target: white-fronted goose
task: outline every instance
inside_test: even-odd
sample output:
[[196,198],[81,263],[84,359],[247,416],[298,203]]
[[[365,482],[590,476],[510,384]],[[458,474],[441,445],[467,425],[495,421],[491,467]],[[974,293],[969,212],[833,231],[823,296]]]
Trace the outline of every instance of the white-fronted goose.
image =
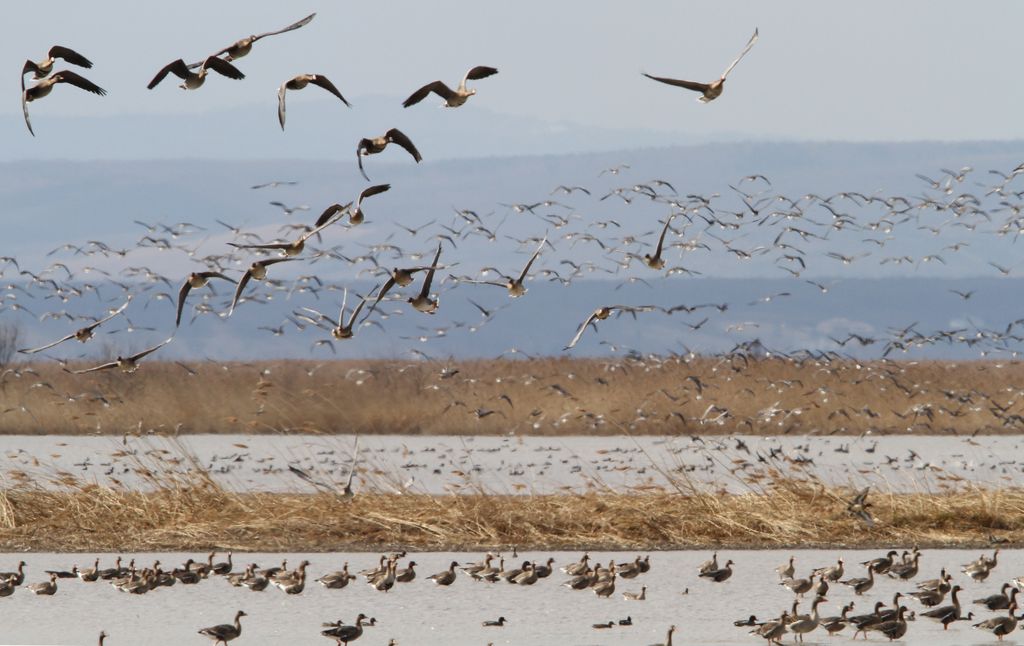
[[915,552],[909,562],[893,564],[888,570],[887,575],[893,578],[904,580],[910,579],[917,575],[919,568],[919,562],[920,554]]
[[357,578],[349,572],[348,563],[345,562],[341,571],[332,572],[324,575],[316,580],[327,589],[341,589],[347,586],[349,582]]
[[314,13],[282,29],[249,36],[241,39],[217,52],[214,56],[219,56],[224,55],[227,61],[231,61],[243,57],[249,53],[254,43],[263,38],[284,33],[298,29],[310,23],[317,14]]
[[457,561],[452,561],[448,569],[442,572],[429,576],[427,580],[432,580],[435,584],[443,586],[451,585],[456,579],[456,574],[455,569],[458,565]]
[[71,339],[75,339],[80,342],[84,343],[93,338],[95,329],[104,323],[124,312],[131,301],[130,296],[125,303],[105,317],[77,330],[74,332],[60,339],[40,347],[32,349],[22,349],[17,352],[28,354],[33,354],[53,347]]
[[652,645],[653,646],[672,646],[673,642],[673,634],[676,630],[676,625],[671,625],[667,632],[666,638],[665,642]]
[[396,128],[392,128],[380,137],[361,139],[357,146],[357,161],[360,172],[366,180],[370,181],[363,167],[363,157],[382,152],[389,144],[394,143],[406,150],[418,164],[422,161],[422,157],[411,140],[406,135]]
[[240,622],[240,617],[247,616],[244,611],[240,610],[235,614],[234,624],[222,624],[206,628],[200,629],[198,633],[206,636],[213,640],[215,645],[222,644],[226,646],[227,642],[235,639],[240,636],[242,630]]
[[484,281],[470,280],[464,281],[475,284],[483,284],[499,286],[508,289],[509,297],[516,298],[523,296],[527,292],[524,282],[531,267],[547,243],[547,235],[544,236],[538,247],[528,261],[518,277],[516,278],[502,274],[504,281]]
[[814,585],[814,579],[816,575],[812,573],[808,578],[794,579],[791,578],[785,579],[778,584],[788,589],[799,597],[801,597],[812,589]]
[[795,556],[790,556],[788,562],[785,564],[777,566],[775,570],[781,580],[790,579],[794,576],[795,572],[794,562],[795,560]]
[[92,62],[80,54],[69,48],[57,45],[53,45],[48,51],[46,59],[38,62],[27,60],[24,65],[22,75],[33,73],[35,81],[47,77],[53,69],[56,60],[61,59],[68,63],[82,67],[87,69],[93,66]]
[[961,618],[961,607],[957,595],[961,588],[959,585],[955,585],[950,589],[951,605],[942,606],[922,613],[922,616],[939,621],[943,624],[943,629],[947,630],[949,624]]
[[34,136],[34,132],[30,119],[28,108],[28,103],[41,99],[49,95],[56,84],[66,83],[100,96],[106,95],[106,91],[96,84],[69,70],[54,72],[51,76],[42,79],[27,89],[24,84],[24,76],[22,76],[22,104],[24,119],[29,132]]
[[867,568],[868,577],[858,577],[840,581],[844,585],[850,586],[854,590],[855,594],[859,596],[870,590],[874,584],[874,578],[875,568],[869,565]]
[[[1015,598],[1018,592],[1018,590],[1008,583],[1004,583],[999,594],[995,594],[985,597],[979,599],[975,599],[973,603],[983,605],[988,609],[992,611],[1003,610],[1007,609],[1010,605],[1015,603]],[[1009,588],[1010,592],[1006,593]]]
[[900,606],[897,611],[896,618],[866,626],[864,631],[873,631],[880,632],[884,635],[891,641],[901,638],[905,635],[907,628],[907,623],[904,617],[907,610],[906,606]]
[[646,77],[659,82],[702,93],[698,101],[708,103],[721,95],[724,89],[724,84],[727,76],[738,63],[749,51],[759,37],[759,33],[756,28],[755,31],[739,56],[729,65],[718,79],[709,83],[703,83],[663,77],[658,77],[643,73]]
[[563,351],[567,351],[573,348],[578,342],[589,326],[593,325],[596,331],[596,321],[603,321],[609,318],[613,312],[627,312],[635,316],[639,312],[646,312],[655,310],[658,307],[651,305],[632,306],[622,305],[610,305],[600,307],[594,310],[586,320],[580,326],[576,334],[567,346],[563,347]]
[[772,621],[766,622],[759,627],[751,631],[750,634],[754,634],[764,638],[771,644],[781,644],[781,638],[787,631],[787,625],[789,617],[787,612],[783,612],[779,619]]
[[441,245],[440,243],[430,267],[427,272],[423,285],[420,292],[415,298],[411,297],[406,300],[418,311],[430,314],[435,314],[439,306],[439,299],[430,299],[430,289],[433,278],[438,265],[437,265],[441,252]]
[[416,573],[414,569],[417,564],[415,561],[410,560],[406,568],[396,572],[395,577],[396,582],[401,583],[405,583],[412,582],[416,577]]
[[368,618],[364,614],[360,613],[357,617],[355,625],[346,625],[339,622],[329,629],[321,631],[321,635],[334,639],[337,644],[346,644],[357,639],[363,635],[363,620]]
[[1008,606],[1008,612],[1006,616],[998,616],[973,625],[973,627],[983,630],[987,630],[996,636],[999,641],[1002,641],[1003,637],[1012,632],[1016,629],[1019,619],[1013,614],[1018,605],[1014,602]]
[[698,568],[698,574],[701,575],[719,569],[719,565],[717,559],[717,552],[714,552],[711,558],[701,564]]
[[352,106],[343,96],[333,83],[325,76],[317,74],[300,74],[285,82],[281,85],[278,91],[278,114],[280,126],[284,131],[286,114],[286,92],[289,90],[301,90],[311,84],[321,87],[331,93],[342,101],[348,108]]
[[307,228],[297,239],[292,242],[278,242],[255,244],[240,244],[229,241],[228,245],[240,249],[255,249],[267,251],[278,251],[284,259],[300,255],[305,248],[305,242],[312,237],[318,234],[329,225],[333,224],[337,220],[328,218],[326,221],[311,228]]
[[827,600],[823,597],[817,596],[812,603],[812,611],[810,617],[798,619],[789,624],[788,629],[795,634],[800,643],[804,641],[804,635],[814,631],[818,626],[820,622],[820,618],[818,610],[818,605]]
[[674,214],[667,218],[663,229],[659,238],[659,241],[654,254],[644,254],[643,259],[645,264],[652,269],[659,270],[665,268],[665,262],[662,257],[662,253],[664,244],[665,237],[674,216]]
[[208,56],[198,67],[198,71],[193,72],[190,68],[182,59],[178,59],[164,66],[146,87],[152,91],[169,74],[173,74],[183,81],[179,88],[187,90],[194,90],[200,88],[205,82],[209,70],[215,71],[221,75],[234,80],[241,80],[246,77],[242,72],[230,63],[216,56]]
[[233,567],[232,557],[233,555],[230,550],[227,555],[227,560],[223,562],[219,562],[212,565],[211,572],[216,575],[227,576],[231,574]]
[[854,603],[851,602],[843,606],[840,616],[832,616],[820,619],[820,625],[831,635],[838,633],[845,629],[848,622],[847,615],[854,607]]
[[257,261],[252,264],[239,281],[227,316],[231,316],[244,290],[250,279],[254,278],[261,281],[265,279],[267,275],[267,268],[272,265],[282,262],[297,260],[294,258],[284,257]]
[[820,576],[822,581],[838,582],[844,574],[844,562],[842,558],[839,558],[836,565],[814,569],[814,573]]
[[429,83],[418,89],[403,102],[403,107],[407,108],[420,102],[432,92],[445,100],[444,106],[451,108],[459,107],[465,103],[469,97],[476,94],[476,89],[467,89],[466,85],[467,81],[483,79],[499,73],[496,68],[484,66],[477,66],[469,69],[457,88],[453,90],[440,80]]
[[0,579],[0,597],[6,597],[12,595],[17,587],[11,579]]
[[51,574],[48,582],[37,583],[27,586],[31,592],[37,595],[42,595],[51,596],[55,594],[57,590],[57,578],[56,574]]
[[193,272],[186,278],[179,291],[177,305],[177,310],[175,327],[179,327],[185,301],[190,290],[194,288],[201,288],[207,285],[211,278],[219,278],[235,284],[235,281],[229,277],[219,272],[213,271],[205,272]]
[[0,581],[7,580],[13,582],[15,586],[19,586],[23,584],[25,579],[25,573],[24,569],[27,564],[23,561],[19,561],[16,571],[12,572],[4,572],[0,573]]
[[732,569],[733,561],[728,560],[723,568],[702,573],[698,576],[702,578],[708,579],[714,582],[723,582],[729,579],[733,573]]
[[540,578],[546,578],[551,575],[553,570],[552,566],[556,559],[549,557],[545,563],[541,565],[538,565],[533,568],[539,579]]
[[307,321],[318,327],[328,330],[333,338],[339,340],[349,339],[353,337],[356,320],[368,300],[366,296],[362,298],[357,306],[352,311],[346,323],[345,316],[348,289],[346,287],[337,321],[313,308],[301,307],[307,312],[314,314],[317,318],[312,318],[297,311],[293,314],[302,320]]
[[79,578],[84,582],[95,582],[99,576],[99,565],[100,559],[96,558],[94,562],[94,566],[90,568],[84,568],[79,570],[78,573]]
[[139,367],[139,363],[143,358],[165,346],[172,341],[174,337],[169,338],[152,347],[132,355],[126,356],[119,356],[113,361],[89,368],[81,370],[69,371],[73,374],[84,374],[114,368],[118,368],[125,373],[134,373]]

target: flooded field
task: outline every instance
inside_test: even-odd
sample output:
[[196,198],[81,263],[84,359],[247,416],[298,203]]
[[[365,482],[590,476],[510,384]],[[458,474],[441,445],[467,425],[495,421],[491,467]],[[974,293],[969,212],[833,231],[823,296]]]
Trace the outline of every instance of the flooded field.
[[[60,579],[54,597],[36,596],[22,588],[0,602],[4,618],[0,643],[33,644],[92,644],[101,629],[109,633],[108,646],[131,644],[135,646],[208,643],[196,630],[231,620],[238,609],[245,610],[242,635],[234,644],[331,643],[319,634],[323,622],[342,619],[351,624],[359,612],[377,619],[377,626],[367,629],[357,644],[382,645],[395,638],[400,645],[495,644],[611,644],[644,645],[663,641],[669,625],[677,625],[675,643],[736,645],[761,643],[744,628],[733,627],[733,621],[751,615],[774,617],[791,607],[794,595],[778,584],[775,568],[794,555],[798,577],[806,576],[811,568],[834,564],[841,555],[848,566],[845,578],[863,576],[864,568],[855,564],[881,555],[882,551],[722,551],[718,561],[734,560],[735,574],[725,583],[713,583],[697,578],[697,566],[710,556],[707,552],[658,552],[651,554],[651,571],[630,580],[618,579],[611,598],[599,598],[589,590],[577,591],[558,585],[569,578],[559,572],[530,586],[477,582],[460,573],[451,587],[438,587],[425,577],[446,568],[452,559],[462,563],[479,560],[482,554],[448,553],[409,554],[417,563],[417,579],[382,594],[358,579],[343,590],[327,590],[311,580],[348,562],[354,572],[377,565],[377,554],[235,554],[236,572],[244,561],[274,566],[286,557],[291,568],[307,557],[311,581],[300,595],[287,595],[272,587],[260,593],[230,586],[222,577],[213,576],[197,585],[179,584],[140,595],[121,593],[105,582],[89,583]],[[854,614],[869,613],[877,600],[890,604],[894,593],[913,591],[915,581],[934,578],[944,566],[964,589],[960,596],[965,610],[975,612],[974,622],[956,622],[944,633],[941,624],[920,616],[912,622],[902,643],[957,644],[995,643],[995,638],[970,626],[995,614],[970,601],[998,592],[1001,584],[1024,573],[1024,550],[1001,551],[997,566],[982,584],[960,573],[960,566],[979,557],[978,551],[934,550],[922,554],[920,572],[914,580],[898,581],[880,575],[873,589],[858,598],[845,586],[833,583],[821,615],[835,615],[843,604],[855,600]],[[70,569],[72,563],[91,567],[95,554],[0,554],[3,570],[11,569],[21,558],[27,562],[26,583],[43,581],[45,569]],[[155,558],[169,569],[198,554],[132,554],[138,564],[149,566]],[[522,553],[519,558],[541,562],[553,556],[556,568],[579,559],[580,553]],[[819,630],[807,635],[807,644],[849,640],[853,631],[848,628],[834,638]],[[635,553],[591,553],[592,562],[632,561]],[[646,601],[624,601],[621,591],[640,592],[642,585],[647,587]],[[598,630],[591,625],[628,618],[634,625]],[[503,628],[482,627],[481,622],[503,616],[509,621]],[[112,567],[115,555],[101,554],[101,567]],[[916,601],[904,598],[903,603],[919,613],[923,608]],[[809,611],[809,601],[803,601],[800,612]],[[871,632],[871,642],[886,641]]]
[[[670,487],[670,480],[716,486],[732,492],[744,492],[749,483],[774,470],[790,475],[809,474],[830,485],[877,485],[880,489],[901,492],[937,491],[969,483],[994,487],[1012,486],[1024,471],[1024,439],[1020,436],[981,436],[974,438],[947,436],[816,437],[686,437],[623,437],[361,436],[358,441],[357,488],[387,492],[403,491],[432,494],[485,491],[491,493],[549,493]],[[37,480],[62,472],[101,483],[116,481],[128,486],[141,485],[137,467],[159,465],[161,470],[206,469],[222,485],[235,491],[306,491],[312,487],[288,468],[293,465],[332,487],[346,482],[357,442],[355,436],[273,435],[195,435],[170,439],[158,437],[6,436],[2,440],[5,474],[20,473]]]

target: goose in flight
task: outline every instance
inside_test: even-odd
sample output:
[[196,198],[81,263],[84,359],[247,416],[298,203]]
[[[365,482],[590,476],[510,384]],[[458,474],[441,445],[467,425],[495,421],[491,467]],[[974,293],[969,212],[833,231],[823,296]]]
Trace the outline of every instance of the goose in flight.
[[407,268],[395,268],[387,280],[378,292],[367,316],[371,313],[383,298],[396,284],[401,287],[405,287],[409,285],[413,282],[415,273],[440,268],[446,268],[446,266],[440,266],[435,264],[434,266],[422,266]]
[[51,93],[57,83],[66,83],[100,96],[106,95],[106,90],[76,73],[67,70],[63,70],[54,73],[50,76],[39,81],[31,87],[25,88],[24,75],[22,75],[22,104],[24,119],[30,133],[34,136],[34,132],[30,120],[28,109],[28,103],[45,97]]
[[145,357],[158,350],[172,341],[174,337],[173,336],[152,347],[135,354],[125,357],[119,356],[113,361],[90,368],[81,370],[69,371],[73,374],[82,374],[104,370],[117,367],[126,373],[134,373],[138,368],[138,362]]
[[198,65],[199,69],[196,73],[180,58],[168,64],[160,70],[146,87],[152,91],[170,72],[184,81],[179,87],[186,90],[192,90],[200,88],[205,82],[209,70],[213,70],[226,77],[237,80],[245,79],[245,75],[237,68],[227,61],[216,56],[210,56]]
[[411,140],[406,135],[396,128],[392,128],[382,136],[374,138],[362,138],[357,146],[357,159],[360,172],[366,180],[370,181],[363,168],[362,157],[370,155],[380,153],[391,143],[395,143],[407,151],[418,163],[422,161],[422,157]]
[[34,62],[30,60],[26,60],[23,69],[22,75],[30,73],[34,73],[34,80],[40,80],[48,76],[53,69],[56,60],[61,59],[68,63],[82,67],[87,69],[92,67],[92,62],[80,54],[69,48],[57,45],[55,45],[48,50],[47,58],[39,62]]
[[603,321],[609,318],[613,312],[627,312],[633,315],[635,320],[636,313],[652,311],[658,309],[656,306],[650,305],[635,306],[619,305],[601,306],[593,311],[581,325],[573,338],[563,350],[566,351],[572,349],[578,342],[588,327],[592,325],[596,328],[596,321]]
[[[328,218],[316,226],[305,231],[299,238],[292,242],[271,243],[259,244],[249,244],[227,243],[231,246],[242,249],[252,249],[277,250],[281,252],[282,257],[292,257],[301,254],[304,249],[305,242],[331,224],[336,220]],[[322,215],[318,222],[324,219]]]
[[717,98],[723,93],[726,77],[751,48],[759,37],[758,29],[755,31],[740,55],[729,65],[718,79],[709,83],[703,83],[662,77],[658,77],[643,73],[646,77],[659,82],[702,93],[698,101],[707,103]]
[[[355,225],[362,224],[365,220],[364,214],[361,208],[361,204],[364,199],[390,190],[391,184],[381,184],[368,187],[360,193],[355,203],[355,208],[349,212],[349,220],[350,224]],[[315,224],[318,227],[330,220],[336,214],[347,210],[352,206],[351,202],[345,205],[335,204],[330,206],[320,215]]]
[[131,301],[131,296],[126,301],[126,302],[107,316],[79,329],[72,333],[60,339],[37,348],[31,349],[22,349],[18,352],[25,354],[33,354],[53,347],[74,338],[80,342],[84,343],[93,337],[96,328],[120,314],[125,310]]
[[175,327],[179,327],[185,301],[190,290],[194,288],[201,288],[207,285],[211,278],[218,278],[226,280],[233,284],[236,282],[229,277],[219,272],[210,271],[208,272],[193,272],[186,278],[179,291],[177,305],[177,310]]
[[[345,314],[348,290],[344,290],[343,300],[337,321],[312,308],[302,307],[305,311],[316,315],[315,319],[295,311],[295,317],[308,321],[314,325],[329,330],[334,338],[338,340],[351,339],[354,335],[354,325],[368,298],[364,297],[354,309],[345,323]],[[323,325],[325,321],[330,324],[330,328]]]
[[219,56],[224,55],[224,60],[229,62],[247,55],[251,50],[254,43],[263,38],[284,33],[298,29],[310,23],[317,14],[314,13],[282,29],[249,36],[241,39],[215,53],[214,56]]
[[504,282],[490,281],[477,281],[473,280],[465,281],[477,284],[485,284],[505,287],[508,291],[510,298],[517,298],[523,296],[527,290],[523,284],[531,267],[547,243],[547,236],[545,236],[523,269],[517,279],[510,276],[502,276],[506,279]]
[[660,236],[659,241],[654,254],[645,254],[643,257],[645,264],[652,269],[659,270],[664,268],[666,263],[662,257],[664,242],[669,227],[674,215],[670,215],[667,219]]
[[463,78],[457,88],[453,90],[443,82],[439,80],[427,84],[417,90],[403,102],[403,107],[407,108],[420,102],[432,92],[436,94],[445,100],[444,107],[456,108],[462,105],[472,96],[476,94],[476,89],[466,89],[466,81],[483,79],[498,73],[496,68],[485,66],[477,66],[470,69]]
[[228,313],[228,317],[232,315],[241,295],[250,279],[264,280],[267,275],[267,268],[272,265],[277,263],[290,261],[297,259],[290,257],[277,258],[262,260],[253,263],[239,281]]
[[287,90],[302,90],[310,84],[316,85],[326,90],[341,100],[348,108],[352,105],[345,99],[337,88],[327,77],[317,74],[302,74],[282,83],[278,91],[278,114],[279,120],[282,130],[284,130],[286,114],[286,105],[285,98]]
[[435,272],[437,268],[442,246],[439,242],[438,248],[430,267],[427,271],[423,286],[419,294],[415,298],[409,297],[408,302],[418,311],[430,314],[434,314],[437,310],[439,306],[439,299],[430,299],[430,288]]

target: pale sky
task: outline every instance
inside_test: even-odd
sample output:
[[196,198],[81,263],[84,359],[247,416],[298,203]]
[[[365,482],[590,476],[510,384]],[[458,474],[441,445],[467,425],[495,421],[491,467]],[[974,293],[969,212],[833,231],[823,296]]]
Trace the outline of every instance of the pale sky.
[[[422,84],[439,78],[454,84],[471,65],[498,66],[500,75],[478,82],[479,94],[460,111],[476,106],[513,115],[611,128],[636,128],[704,134],[737,133],[760,139],[837,140],[947,140],[1024,138],[1024,92],[1019,61],[1024,60],[1024,3],[920,1],[796,2],[658,1],[625,3],[531,0],[480,3],[460,0],[267,2],[262,0],[179,1],[166,3],[113,0],[97,3],[53,0],[42,17],[32,3],[5,3],[0,53],[9,70],[9,99],[0,110],[0,119],[21,121],[15,78],[25,58],[41,59],[51,44],[67,45],[92,59],[96,67],[83,73],[110,92],[104,99],[64,87],[32,107],[34,124],[49,117],[199,112],[260,105],[273,112],[275,87],[298,72],[327,74],[358,110],[360,96],[384,95],[402,99]],[[238,64],[248,77],[241,83],[218,78],[195,93],[179,90],[173,77],[151,92],[144,87],[157,70],[177,57],[195,61],[247,34],[280,28],[315,10],[318,17],[301,30],[263,40]],[[756,26],[762,37],[729,78],[724,95],[709,105],[698,104],[694,93],[645,80],[639,72],[702,81],[714,80],[744,45]],[[314,87],[288,100],[290,105],[327,96]]]

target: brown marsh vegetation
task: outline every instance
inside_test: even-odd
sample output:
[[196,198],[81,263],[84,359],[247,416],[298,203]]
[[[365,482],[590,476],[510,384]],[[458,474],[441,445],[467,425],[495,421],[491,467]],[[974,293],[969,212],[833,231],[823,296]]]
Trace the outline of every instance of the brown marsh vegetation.
[[112,371],[86,376],[69,374],[54,363],[17,364],[0,375],[0,434],[119,434],[128,432],[235,433],[284,432],[382,434],[495,434],[511,432],[543,435],[636,433],[641,434],[721,434],[1000,433],[1020,433],[1024,424],[1024,366],[1016,361],[916,362],[734,357],[658,357],[460,361],[456,363],[384,361],[217,363],[146,362],[134,375]]

